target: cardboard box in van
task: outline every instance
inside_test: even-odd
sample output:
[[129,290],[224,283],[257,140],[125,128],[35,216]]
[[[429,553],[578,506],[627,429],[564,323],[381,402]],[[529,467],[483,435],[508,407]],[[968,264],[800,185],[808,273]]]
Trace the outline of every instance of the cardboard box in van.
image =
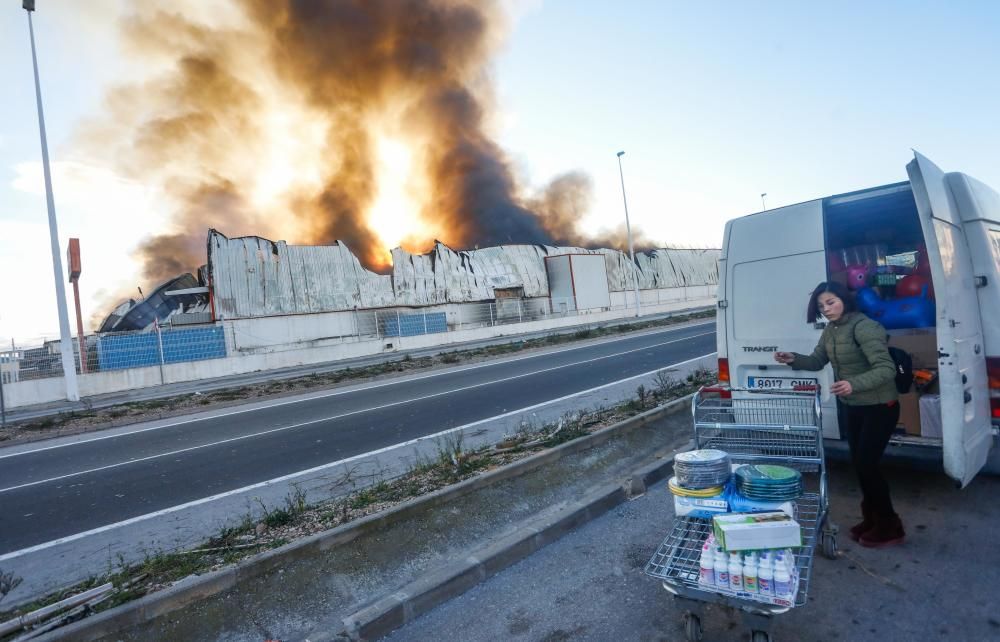
[[912,360],[913,368],[937,370],[938,364],[937,341],[935,328],[896,330],[889,331],[890,336],[889,345],[900,348],[908,353]]
[[921,436],[920,408],[919,395],[914,392],[899,395],[900,411],[900,415],[898,424],[903,426],[907,435]]

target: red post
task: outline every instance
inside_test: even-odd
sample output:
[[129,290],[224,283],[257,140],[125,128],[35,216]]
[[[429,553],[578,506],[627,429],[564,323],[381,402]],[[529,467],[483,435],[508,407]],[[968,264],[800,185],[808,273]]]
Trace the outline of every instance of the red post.
[[70,238],[67,253],[67,262],[69,269],[69,280],[73,285],[79,347],[80,369],[81,373],[87,373],[87,359],[86,342],[83,327],[78,281],[82,272],[82,268],[80,252],[80,244],[78,238]]

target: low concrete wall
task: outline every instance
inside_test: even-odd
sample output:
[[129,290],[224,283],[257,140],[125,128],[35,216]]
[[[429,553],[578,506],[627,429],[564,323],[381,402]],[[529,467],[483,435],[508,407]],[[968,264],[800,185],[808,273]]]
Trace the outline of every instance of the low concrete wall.
[[[82,397],[175,383],[298,366],[324,363],[379,354],[449,345],[479,340],[609,321],[627,317],[634,313],[630,308],[609,311],[582,312],[562,317],[552,317],[542,320],[457,330],[444,333],[374,339],[333,339],[303,343],[241,348],[241,336],[249,332],[258,332],[258,326],[246,326],[247,321],[264,325],[269,339],[297,336],[295,332],[279,329],[282,324],[298,323],[295,329],[306,333],[313,332],[324,320],[317,317],[307,322],[296,321],[294,317],[225,321],[229,357],[224,358],[78,375],[80,393]],[[18,382],[3,386],[7,407],[12,408],[61,400],[65,398],[65,388],[62,377]],[[706,296],[684,299],[681,292],[675,293],[678,298],[653,305],[643,305],[643,314],[657,314],[713,305],[715,285],[675,289]]]

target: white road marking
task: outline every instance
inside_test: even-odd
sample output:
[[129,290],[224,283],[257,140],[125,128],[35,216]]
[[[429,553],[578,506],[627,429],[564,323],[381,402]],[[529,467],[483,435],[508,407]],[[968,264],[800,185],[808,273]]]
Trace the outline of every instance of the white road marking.
[[141,457],[34,481],[0,489],[0,494],[20,489],[115,468],[201,449],[213,447],[266,435],[295,429],[315,424],[438,397],[535,375],[560,369],[580,365],[691,339],[712,334],[704,333],[698,335],[667,341],[613,354],[561,365],[494,380],[451,389],[440,392],[347,412],[335,415],[247,434],[147,456]]
[[221,499],[272,485],[355,461],[419,443],[426,440],[435,439],[454,432],[463,431],[481,424],[532,410],[636,379],[652,375],[665,369],[685,365],[716,354],[712,352],[707,354],[599,386],[488,418],[421,437],[305,470],[250,485],[135,517],[15,551],[0,555],[0,563],[12,559],[85,538],[94,535]]
[[[0,460],[51,450],[122,437],[230,416],[304,402],[417,381],[457,373],[520,361],[580,349],[580,345],[546,352],[539,354],[518,356],[500,361],[494,361],[458,368],[445,370],[407,378],[375,383],[346,389],[341,389],[297,399],[276,401],[268,404],[236,409],[231,411],[207,416],[184,419],[174,422],[115,434],[99,435],[84,439],[5,454],[0,454]],[[713,322],[663,330],[662,332],[672,332],[684,329],[698,328],[716,324]],[[630,337],[619,337],[600,343],[603,344],[637,338],[634,335]],[[696,338],[710,333],[703,333],[681,339]],[[663,343],[650,345],[645,347],[659,347]]]

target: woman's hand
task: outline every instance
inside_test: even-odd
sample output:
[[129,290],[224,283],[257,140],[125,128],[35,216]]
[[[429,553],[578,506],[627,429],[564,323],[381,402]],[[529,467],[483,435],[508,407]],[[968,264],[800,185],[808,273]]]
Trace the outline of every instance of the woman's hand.
[[847,396],[853,393],[853,388],[849,381],[844,380],[834,382],[831,386],[830,392],[837,396]]
[[778,351],[774,353],[774,360],[779,363],[784,364],[788,364],[792,363],[795,359],[795,353]]

